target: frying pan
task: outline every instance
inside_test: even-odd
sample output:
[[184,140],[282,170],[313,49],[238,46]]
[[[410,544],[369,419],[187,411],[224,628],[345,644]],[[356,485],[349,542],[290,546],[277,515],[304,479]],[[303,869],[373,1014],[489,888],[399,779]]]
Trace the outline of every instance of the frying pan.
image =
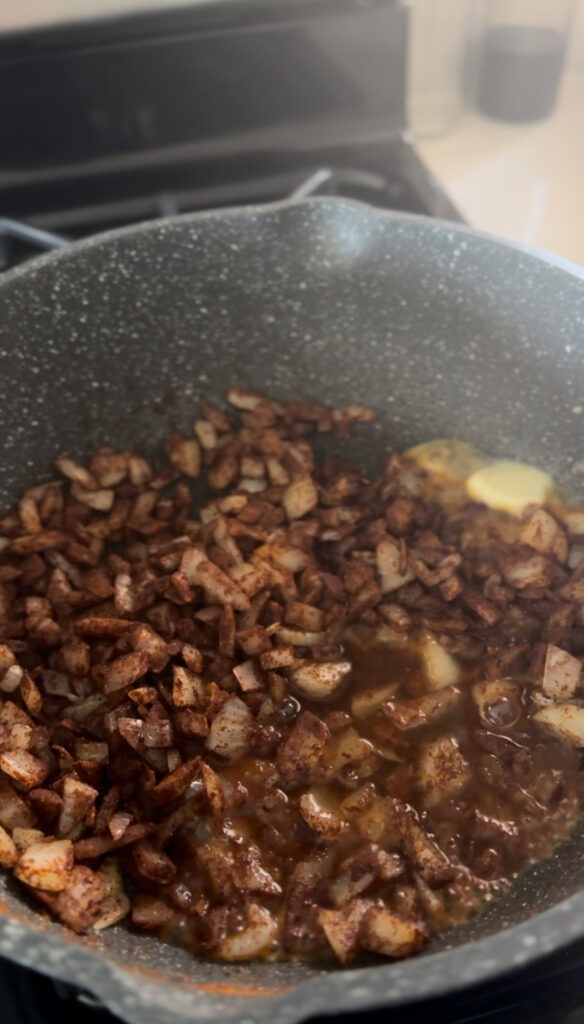
[[[400,448],[438,436],[457,437],[495,453],[537,464],[582,494],[584,405],[584,282],[548,260],[462,227],[416,217],[384,213],[342,200],[315,200],[176,218],[102,235],[39,259],[6,275],[0,285],[0,504],[6,508],[28,484],[47,477],[56,452],[83,459],[102,442],[135,447],[156,458],[171,427],[189,432],[201,397],[220,398],[233,383],[264,390],[275,396],[315,398],[338,405],[361,400],[379,410],[377,429],[365,428],[350,443],[349,455],[372,466],[388,444]],[[37,915],[7,878],[0,883],[0,954],[83,988],[132,1024],[228,1021],[292,1024],[310,1015],[401,1003],[446,993],[528,963],[584,934],[584,832],[582,828],[552,859],[520,876],[506,897],[473,922],[441,937],[418,959],[345,971],[307,964],[252,964],[240,967],[197,962],[185,952],[119,926],[97,936],[79,938]]]

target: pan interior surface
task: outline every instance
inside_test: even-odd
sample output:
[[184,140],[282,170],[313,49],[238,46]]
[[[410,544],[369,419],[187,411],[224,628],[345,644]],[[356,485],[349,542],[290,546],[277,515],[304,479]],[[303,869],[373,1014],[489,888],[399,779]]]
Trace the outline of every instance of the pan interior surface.
[[[335,406],[360,401],[378,410],[379,424],[356,431],[344,452],[372,468],[386,448],[402,448],[436,437],[457,437],[498,455],[538,465],[581,495],[584,491],[584,366],[579,353],[584,327],[584,283],[546,261],[463,228],[408,216],[388,215],[336,199],[180,218],[98,237],[8,274],[0,286],[0,424],[3,442],[0,482],[1,506],[6,509],[26,485],[49,477],[52,459],[61,452],[82,460],[104,441],[157,457],[171,428],[190,434],[201,398],[219,401],[232,383],[265,391],[276,397],[316,399]],[[120,927],[82,940],[39,918],[7,879],[0,880],[0,952],[87,988],[129,1021],[241,1019],[291,1022],[320,1011],[400,1002],[456,987],[524,962],[584,932],[584,838],[577,834],[554,858],[524,874],[506,897],[473,922],[442,937],[418,960],[346,972],[299,964],[259,964],[236,967],[196,963],[184,952]]]

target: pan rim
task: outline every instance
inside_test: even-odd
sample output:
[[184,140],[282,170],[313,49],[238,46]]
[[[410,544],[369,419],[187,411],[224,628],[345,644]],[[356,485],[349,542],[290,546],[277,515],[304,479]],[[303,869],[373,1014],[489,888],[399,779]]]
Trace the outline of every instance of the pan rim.
[[0,953],[12,961],[80,989],[80,978],[87,978],[84,989],[96,997],[102,1006],[129,1024],[156,1024],[169,1017],[183,1024],[215,1024],[219,1012],[228,1024],[297,1024],[308,1017],[394,1006],[405,1006],[463,991],[479,984],[502,978],[570,945],[584,934],[584,891],[580,891],[530,920],[481,939],[419,958],[366,967],[325,971],[274,994],[228,995],[207,991],[193,982],[188,988],[176,986],[187,996],[198,1000],[194,1012],[180,1011],[168,1005],[168,981],[127,971],[124,965],[76,943],[73,937],[61,937],[0,915]]
[[362,201],[333,196],[312,196],[298,199],[286,199],[268,203],[221,207],[146,220],[96,233],[49,252],[40,254],[0,275],[0,290],[17,280],[58,261],[64,261],[78,253],[128,236],[147,234],[163,227],[185,224],[195,224],[218,219],[237,219],[247,216],[284,212],[291,209],[316,207],[331,208],[346,207],[376,219],[423,226],[429,229],[445,229],[460,235],[481,239],[520,253],[567,274],[574,279],[584,281],[584,268],[558,255],[463,223],[410,212],[379,208]]

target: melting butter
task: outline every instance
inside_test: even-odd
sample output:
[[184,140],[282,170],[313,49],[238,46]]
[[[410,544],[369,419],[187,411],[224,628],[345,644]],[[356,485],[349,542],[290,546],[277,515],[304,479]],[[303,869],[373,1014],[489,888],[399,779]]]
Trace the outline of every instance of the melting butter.
[[438,475],[449,481],[460,481],[465,479],[472,473],[486,463],[485,456],[470,444],[450,439],[438,439],[412,447],[406,454],[412,458],[424,469],[429,473]]
[[487,456],[470,444],[448,439],[437,439],[412,448],[406,453],[426,470],[431,477],[446,486],[454,484],[461,496],[464,492],[474,500],[493,508],[519,517],[529,504],[542,504],[549,498],[553,488],[553,481],[549,475],[534,467],[510,460],[495,460]]
[[519,516],[529,504],[543,504],[548,498],[554,484],[550,476],[539,469],[515,461],[503,460],[494,462],[475,471],[466,481],[467,492],[475,500],[481,502],[493,509],[497,509]]

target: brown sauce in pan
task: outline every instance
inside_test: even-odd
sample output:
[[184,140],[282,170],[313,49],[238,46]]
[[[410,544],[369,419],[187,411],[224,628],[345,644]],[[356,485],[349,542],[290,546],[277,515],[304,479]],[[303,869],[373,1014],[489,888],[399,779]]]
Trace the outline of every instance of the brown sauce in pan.
[[[544,738],[529,717],[529,679],[518,674],[509,681],[517,693],[491,703],[480,715],[471,695],[473,684],[484,679],[483,661],[466,664],[458,685],[463,697],[454,709],[436,722],[401,732],[379,709],[362,719],[352,716],[352,701],[357,694],[392,687],[394,708],[426,692],[422,667],[415,641],[396,646],[373,640],[367,630],[356,630],[343,647],[354,668],[342,694],[327,703],[303,701],[304,706],[339,728],[355,726],[377,757],[377,769],[360,780],[358,767],[349,768],[344,778],[325,787],[332,807],[338,807],[348,795],[375,787],[378,802],[387,795],[399,804],[420,809],[422,825],[461,872],[438,889],[431,890],[418,880],[418,889],[406,874],[386,883],[381,879],[367,888],[367,896],[409,916],[424,910],[434,931],[460,923],[479,911],[482,903],[502,894],[515,875],[529,864],[547,857],[575,826],[584,792],[580,752]],[[246,795],[228,820],[237,843],[255,843],[261,854],[261,862],[273,878],[285,885],[297,864],[314,852],[314,837],[298,813],[295,799],[266,801],[266,787],[275,771],[275,764],[264,758],[248,758],[221,773],[233,786],[240,786]],[[207,879],[194,864],[199,834],[193,840],[181,838],[172,857],[179,863],[179,883],[159,889],[164,898],[184,906],[163,928],[166,939],[200,949],[201,924],[190,916]],[[416,771],[422,752],[432,740],[444,736],[454,739],[468,766],[469,776],[461,791],[427,809]],[[368,842],[382,843],[384,850],[397,853],[402,847],[398,822],[386,822],[373,803],[368,810],[357,816],[328,856],[326,876],[314,901],[327,902],[323,896],[343,861],[363,850]],[[306,936],[296,954],[312,957],[330,953],[317,928],[316,935]],[[233,911],[231,927],[244,927],[244,915]],[[280,911],[279,926],[283,937],[286,916]],[[274,907],[280,899],[268,898],[265,905]],[[265,955],[278,957],[276,947]]]
[[[307,436],[374,420],[372,411],[356,404],[335,411],[307,402],[278,403],[235,387],[228,397],[242,419],[237,426],[222,411],[206,405],[193,438],[171,437],[168,465],[158,474],[135,453],[100,450],[85,468],[65,457],[55,463],[64,480],[31,488],[0,524],[0,861],[53,916],[80,934],[124,920],[220,961],[331,956],[348,965],[363,951],[399,958],[420,951],[434,934],[465,919],[501,893],[527,864],[547,856],[571,831],[581,810],[584,736],[584,511],[565,507],[540,473],[523,473],[539,503],[523,509],[515,486],[521,467],[467,481],[494,463],[456,442],[432,446],[432,460],[388,453],[375,480],[335,457],[316,464]],[[187,482],[206,472],[212,496],[203,509],[194,507]]]

